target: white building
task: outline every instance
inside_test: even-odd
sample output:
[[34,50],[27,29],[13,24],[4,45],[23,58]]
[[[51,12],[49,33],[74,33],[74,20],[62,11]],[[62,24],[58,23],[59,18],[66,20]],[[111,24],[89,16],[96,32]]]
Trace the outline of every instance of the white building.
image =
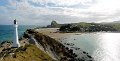
[[14,26],[13,24],[14,30],[14,38],[13,43],[13,47],[20,47],[20,45],[18,37],[18,25],[16,19],[14,21]]

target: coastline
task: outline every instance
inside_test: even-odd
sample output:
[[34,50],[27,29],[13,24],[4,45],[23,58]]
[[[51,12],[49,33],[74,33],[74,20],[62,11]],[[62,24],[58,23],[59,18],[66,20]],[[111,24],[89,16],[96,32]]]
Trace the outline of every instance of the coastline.
[[[71,61],[78,60],[76,61],[86,60],[84,61],[88,60],[95,61],[93,59],[87,52],[83,51],[80,49],[80,52],[83,53],[79,56],[81,57],[76,57],[76,55],[71,48],[70,50],[69,48],[64,46],[59,40],[60,39],[66,36],[73,35],[81,35],[81,33],[61,33],[57,32],[57,28],[45,28],[41,29],[42,28],[38,29],[33,29],[29,30],[31,29],[26,30],[26,31],[23,36],[24,39],[21,39],[24,41],[21,41],[21,46],[22,44],[25,45],[26,43],[29,44],[31,41],[33,45],[34,43],[38,48],[46,53],[54,59],[56,57],[55,61],[56,59],[60,59],[61,60],[62,58],[63,61],[67,59],[69,61],[69,59],[73,60]],[[27,41],[29,41],[29,43],[26,42],[25,43],[25,39]],[[35,37],[31,37],[31,35],[33,36]],[[73,58],[70,58],[71,56]]]
[[103,33],[120,33],[118,32],[77,32],[67,33],[63,33],[59,32],[59,29],[58,31],[59,28],[40,28],[38,29],[33,29],[36,31],[43,34],[48,36],[58,41],[60,41],[60,39],[65,38],[70,36],[79,35],[85,34],[89,34],[94,33],[92,34]]
[[[84,33],[81,33],[80,32],[79,33],[77,32],[77,33],[60,33],[58,30],[59,28],[40,28],[40,29],[34,29],[36,31],[43,34],[48,36],[63,44],[64,46],[66,46],[67,48],[72,49],[74,53],[76,53],[76,51],[79,51],[79,53],[81,53],[81,55],[77,54],[77,55],[79,55],[79,57],[81,57],[84,56],[84,53],[87,53],[89,55],[89,53],[88,52],[80,48],[80,47],[75,47],[75,44],[74,43],[67,42],[67,39],[69,39],[69,37],[71,37],[71,36],[78,36],[83,34],[95,33],[96,34],[97,32],[84,32]],[[76,41],[76,39],[73,39],[73,41]],[[83,53],[83,52],[85,52]],[[83,53],[83,54],[82,53]]]
[[40,28],[36,29],[33,29],[36,31],[45,35],[47,35],[52,38],[58,41],[62,42],[62,38],[63,40],[66,36],[77,35],[86,34],[93,33],[97,34],[95,33],[120,33],[120,32],[110,32],[112,31],[106,32],[103,31],[99,32],[77,32],[67,33],[63,33],[59,32],[59,28]]
[[[55,49],[54,48],[52,52],[54,52],[54,53],[52,53],[53,56],[58,55],[58,57],[63,57],[63,56],[61,56],[61,54],[64,55],[65,54],[65,56],[64,57],[66,57],[68,60],[69,61],[69,59],[70,57],[69,57],[69,54],[70,54],[71,56],[73,55],[75,59],[72,60],[75,61],[77,60],[77,61],[81,61],[84,60],[84,61],[89,61],[90,60],[90,61],[94,61],[93,57],[91,57],[87,52],[79,48],[76,47],[72,47],[76,49],[81,53],[80,55],[78,56],[78,54],[77,54],[73,51],[74,50],[68,47],[68,46],[65,46],[65,44],[64,43],[62,43],[62,40],[65,36],[69,36],[69,35],[81,35],[81,33],[60,33],[57,31],[58,28],[44,28],[42,29],[40,28],[40,29],[32,29],[28,31],[28,34],[29,32],[34,34],[34,37],[36,34],[34,34],[34,31],[35,33],[44,35],[44,36],[42,36],[43,40],[40,41],[40,40],[38,42],[40,42],[42,46],[42,44],[45,42],[45,39],[47,43],[47,40],[48,40],[48,42],[50,42],[50,43],[48,43],[48,46],[49,44],[56,45],[54,47],[59,47],[58,49],[56,48]],[[74,44],[70,44],[68,43],[68,44],[70,46],[70,45],[74,45]],[[60,46],[64,46],[64,47],[61,48]],[[46,49],[46,48],[49,49],[49,47],[44,48]],[[74,56],[74,54],[77,55],[77,56]],[[50,38],[46,38],[46,37],[50,37]],[[57,53],[57,51],[59,51],[59,53]],[[65,53],[69,53],[69,54],[65,54]],[[38,36],[37,37],[39,39]],[[56,50],[56,52],[54,50]],[[44,37],[44,36],[46,36]],[[53,42],[51,43],[51,42]],[[56,43],[56,42],[58,42]],[[61,49],[63,49],[61,50]],[[72,51],[70,52],[70,51]],[[54,54],[56,54],[54,55]],[[37,39],[36,39],[37,40]],[[61,40],[60,40],[61,39]],[[43,43],[42,42],[43,42]],[[45,43],[46,44],[46,43]],[[52,47],[52,46],[51,47]],[[56,49],[57,49],[57,50]],[[48,50],[49,51],[49,50]],[[59,50],[60,50],[60,51]],[[66,52],[65,52],[66,51]],[[66,57],[67,56],[67,57]],[[64,61],[64,60],[63,61]]]

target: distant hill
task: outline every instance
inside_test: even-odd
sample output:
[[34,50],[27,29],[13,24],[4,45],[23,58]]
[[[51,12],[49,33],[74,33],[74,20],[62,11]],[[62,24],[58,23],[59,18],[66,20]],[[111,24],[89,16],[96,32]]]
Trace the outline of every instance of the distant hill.
[[84,22],[74,23],[63,24],[59,24],[55,21],[52,21],[50,26],[49,24],[47,27],[54,28],[60,28],[60,31],[64,32],[62,31],[67,32],[77,32],[75,31],[80,32],[94,32],[107,31],[112,31],[116,32],[120,31],[120,24],[118,23],[119,24],[113,23],[88,23]]
[[100,24],[116,24],[116,23],[120,24],[120,21],[114,21],[112,22],[103,22]]
[[120,23],[120,21],[113,21],[115,22],[110,22],[113,23]]
[[105,22],[100,24],[103,24],[111,26],[119,31],[120,31],[120,21],[116,21],[107,23]]

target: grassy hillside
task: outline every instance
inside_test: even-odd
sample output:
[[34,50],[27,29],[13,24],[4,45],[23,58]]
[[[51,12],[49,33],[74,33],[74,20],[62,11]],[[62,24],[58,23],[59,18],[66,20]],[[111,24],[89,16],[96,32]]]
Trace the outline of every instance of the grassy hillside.
[[1,61],[56,61],[54,60],[49,56],[45,53],[39,49],[34,45],[30,44],[31,45],[26,46],[22,48],[22,47],[17,49],[15,52],[15,55],[14,56],[8,55],[3,58],[3,60],[0,60]]
[[111,25],[102,24],[96,23],[86,23],[82,22],[80,23],[73,23],[64,25],[60,27],[60,31],[63,32],[95,32],[108,31],[119,31]]
[[112,25],[111,26],[119,31],[120,31],[120,23],[116,23],[112,24],[108,24],[108,25]]

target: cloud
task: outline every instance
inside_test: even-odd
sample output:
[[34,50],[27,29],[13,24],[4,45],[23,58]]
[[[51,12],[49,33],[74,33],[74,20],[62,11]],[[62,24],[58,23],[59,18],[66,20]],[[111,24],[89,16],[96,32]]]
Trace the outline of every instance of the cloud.
[[92,0],[28,0],[30,1],[37,4],[50,4],[51,3],[53,5],[68,6],[77,5],[77,4],[88,5],[96,1]]
[[0,0],[0,4],[2,2],[5,4],[1,4],[0,7],[0,22],[1,22],[0,24],[12,24],[7,20],[12,20],[17,19],[19,22],[19,24],[25,24],[33,25],[35,24],[40,25],[44,25],[51,24],[49,23],[53,20],[59,21],[57,22],[62,23],[81,22],[107,22],[116,21],[120,19],[119,12],[120,14],[120,7],[119,9],[120,3],[119,5],[120,1],[118,0],[16,0],[12,1],[14,0],[10,0],[4,1],[5,0]]

